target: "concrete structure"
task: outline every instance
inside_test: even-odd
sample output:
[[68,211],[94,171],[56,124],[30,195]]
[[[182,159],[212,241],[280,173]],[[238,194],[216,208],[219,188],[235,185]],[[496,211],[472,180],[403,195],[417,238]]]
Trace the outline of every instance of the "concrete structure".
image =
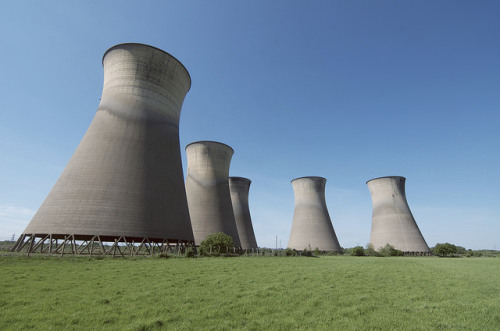
[[334,230],[327,208],[325,197],[325,191],[326,179],[321,177],[302,177],[292,180],[292,184],[295,196],[295,207],[292,226],[288,246],[290,248],[298,250],[308,249],[313,250],[317,248],[321,251],[333,251],[340,252],[341,248]]
[[237,229],[242,248],[246,250],[258,248],[252,224],[250,213],[248,200],[249,196],[249,190],[251,182],[249,179],[240,177],[229,177],[229,185],[231,198]]
[[210,141],[200,141],[189,144],[186,148],[188,168],[186,180],[186,191],[194,236],[196,245],[200,245],[203,240],[210,234],[222,232],[232,237],[235,247],[241,247],[232,206],[228,180],[230,163],[234,150],[227,145],[218,142]]
[[[103,56],[104,82],[101,100],[95,116],[81,142],[56,183],[24,232],[22,240],[30,240],[33,246],[35,238],[44,238],[52,243],[57,239],[73,243],[77,240],[101,241],[122,242],[141,242],[147,245],[166,243],[192,244],[194,239],[189,216],[182,169],[179,138],[179,119],[182,105],[191,83],[190,75],[183,65],[171,55],[157,48],[140,44],[120,44],[109,49]],[[20,242],[13,248],[18,249],[24,243]]]
[[387,176],[373,179],[368,181],[367,185],[370,191],[373,206],[372,223],[370,243],[377,250],[389,244],[402,251],[406,254],[430,254],[430,250],[423,237],[408,206],[405,193],[405,177],[395,176]]

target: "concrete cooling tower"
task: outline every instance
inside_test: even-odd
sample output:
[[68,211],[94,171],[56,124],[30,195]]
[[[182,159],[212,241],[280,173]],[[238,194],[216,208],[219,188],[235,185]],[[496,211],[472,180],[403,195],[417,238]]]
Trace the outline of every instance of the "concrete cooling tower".
[[190,221],[182,169],[179,138],[179,120],[182,104],[191,82],[189,73],[177,59],[162,50],[142,44],[120,44],[109,49],[103,56],[104,80],[101,100],[95,116],[82,140],[57,181],[19,240],[13,250],[19,250],[28,242],[31,247],[39,247],[47,239],[50,249],[60,253],[57,238],[73,245],[78,240],[100,241],[147,244],[173,242],[178,244],[192,244],[194,239]]
[[232,156],[234,152],[232,148],[227,145],[218,142],[208,141],[200,141],[189,144],[186,148],[188,171],[187,169],[186,188],[190,216],[196,245],[200,245],[203,240],[209,235],[215,233],[222,232],[232,237],[235,247],[241,247],[232,206],[229,188],[229,169]]
[[430,254],[430,250],[423,237],[416,223],[407,203],[405,192],[405,177],[395,176],[389,176],[368,180],[367,185],[370,191],[373,205],[372,224],[370,242],[374,247],[377,250],[389,244],[402,251],[406,254],[423,255]]
[[333,251],[340,252],[341,248],[334,230],[327,208],[325,197],[325,191],[326,179],[321,177],[303,177],[292,180],[295,197],[295,207],[288,247],[296,250],[311,249],[313,250],[317,248],[321,251]]
[[246,250],[258,248],[252,224],[248,202],[249,190],[251,182],[249,179],[240,177],[229,177],[229,185],[233,210],[234,212],[237,229],[242,248]]

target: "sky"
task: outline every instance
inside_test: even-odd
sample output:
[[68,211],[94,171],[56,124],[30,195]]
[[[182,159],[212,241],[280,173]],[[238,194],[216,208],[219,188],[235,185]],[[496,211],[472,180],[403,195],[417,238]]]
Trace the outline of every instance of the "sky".
[[406,193],[409,206],[428,245],[447,242],[473,249],[500,249],[500,128],[500,1],[327,1],[265,0],[243,1],[33,1],[4,1],[0,15],[1,61],[0,95],[3,102],[0,112],[0,241],[19,236],[48,194],[85,133],[97,109],[103,86],[102,55],[115,44],[131,42],[148,44],[169,52],[182,62],[192,77],[192,85],[183,105],[180,123],[180,137],[184,174],[187,168],[184,147],[191,142],[214,139],[235,149],[229,175],[251,178],[249,205],[259,247],[287,247],[294,212],[294,197],[291,179],[306,176],[326,177],[326,203],[341,247],[365,246],[370,240],[372,204],[366,182],[372,178],[395,175],[406,177]]

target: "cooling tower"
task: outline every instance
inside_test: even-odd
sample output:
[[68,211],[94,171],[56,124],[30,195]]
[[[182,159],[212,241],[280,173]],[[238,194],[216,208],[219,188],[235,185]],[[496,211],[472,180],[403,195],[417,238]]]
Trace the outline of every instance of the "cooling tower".
[[232,237],[235,247],[241,247],[232,206],[228,180],[230,163],[234,150],[227,145],[218,142],[208,141],[200,141],[189,144],[186,148],[188,171],[187,169],[186,188],[190,217],[196,245],[200,245],[203,240],[209,235],[215,233],[222,232]]
[[189,216],[181,161],[179,137],[179,120],[182,104],[191,83],[189,73],[177,59],[162,50],[142,44],[120,44],[109,49],[103,56],[104,80],[101,100],[94,118],[79,145],[52,189],[26,229],[22,237],[43,238],[57,239],[88,240],[98,237],[100,241],[129,242],[133,241],[161,243],[167,241],[192,243],[194,239]]
[[252,224],[248,202],[249,190],[251,182],[249,179],[240,177],[229,177],[229,185],[233,210],[234,214],[239,238],[241,243],[241,247],[246,250],[251,249],[256,249],[258,248]]
[[407,203],[405,192],[405,177],[395,176],[389,176],[368,180],[367,185],[370,191],[373,205],[372,223],[370,243],[377,250],[383,247],[387,244],[391,245],[407,254],[430,254],[430,250],[423,237],[416,223]]
[[288,247],[296,250],[311,249],[313,250],[317,248],[321,251],[333,251],[340,252],[341,248],[334,230],[327,208],[325,198],[325,191],[326,179],[321,177],[303,177],[292,180],[295,197],[295,207],[292,225]]

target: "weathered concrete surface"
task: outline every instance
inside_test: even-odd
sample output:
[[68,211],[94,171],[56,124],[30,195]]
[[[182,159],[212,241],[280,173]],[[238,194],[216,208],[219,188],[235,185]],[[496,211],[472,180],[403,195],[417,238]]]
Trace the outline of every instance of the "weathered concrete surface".
[[210,141],[200,141],[189,144],[186,148],[188,170],[186,180],[186,190],[191,221],[196,245],[200,245],[203,240],[210,234],[222,232],[232,237],[235,247],[241,247],[232,206],[228,180],[230,163],[234,150],[227,145],[218,142]]
[[237,229],[242,249],[256,249],[258,248],[252,224],[248,201],[249,197],[249,190],[251,182],[249,179],[240,177],[229,177],[229,185],[233,210],[234,212]]
[[334,230],[328,211],[325,199],[325,191],[326,179],[321,177],[303,177],[292,180],[295,197],[295,206],[291,232],[288,244],[288,247],[296,250],[311,249],[313,250],[317,248],[322,251],[333,251],[340,252],[341,248]]
[[74,234],[78,236],[99,235],[112,237],[127,236],[133,238],[149,238],[156,241],[165,239],[190,241],[194,239],[190,222],[182,170],[179,139],[179,118],[184,98],[190,87],[191,82],[189,74],[183,65],[171,55],[154,47],[140,44],[121,44],[110,48],[103,57],[104,81],[101,101],[92,123],[60,177],[27,228],[24,233]]
[[372,224],[370,242],[377,250],[389,244],[404,252],[413,253],[430,253],[429,248],[424,239],[409,208],[406,198],[405,191],[405,177],[395,176],[390,176],[372,179],[366,182],[371,194],[373,207]]

